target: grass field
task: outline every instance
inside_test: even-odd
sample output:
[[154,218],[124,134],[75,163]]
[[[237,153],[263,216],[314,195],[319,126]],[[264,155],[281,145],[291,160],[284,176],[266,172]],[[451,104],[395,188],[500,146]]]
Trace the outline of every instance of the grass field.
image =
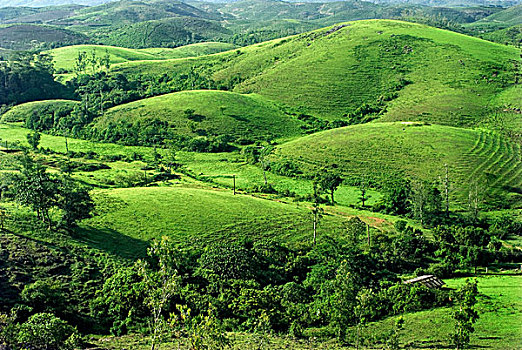
[[520,146],[495,133],[481,130],[473,130],[418,123],[373,123],[348,127],[326,131],[311,135],[283,144],[277,148],[273,157],[275,161],[288,160],[299,165],[305,172],[316,171],[325,166],[337,164],[347,176],[366,176],[382,180],[390,176],[406,176],[435,181],[444,174],[444,165],[448,164],[449,172],[453,182],[454,194],[462,195],[473,180],[487,181],[490,188],[505,189],[515,191],[522,187],[522,167],[520,161]]
[[[243,95],[235,93],[219,91],[200,90],[202,91],[188,91],[169,94],[133,102],[115,107],[107,111],[105,115],[96,121],[94,128],[101,134],[107,129],[109,124],[117,125],[122,123],[129,124],[139,123],[145,119],[167,121],[176,134],[198,136],[203,130],[205,135],[228,135],[236,138],[241,137],[254,140],[270,140],[276,138],[295,136],[302,134],[300,126],[304,124],[294,117],[287,115],[275,104],[258,95]],[[187,109],[193,111],[192,117],[186,114]]]
[[[201,247],[210,242],[234,240],[273,238],[289,244],[310,241],[312,237],[312,217],[305,204],[286,204],[241,194],[233,196],[232,191],[174,185],[157,187],[107,190],[96,193],[98,210],[100,215],[82,222],[80,234],[91,246],[123,256],[130,257],[140,256],[151,239],[165,235],[169,236],[178,244]],[[326,215],[321,224],[319,232],[328,232],[332,235],[342,234],[342,223],[346,218],[335,215]]]
[[173,74],[184,71],[189,67],[197,67],[219,84],[229,85],[232,80],[234,91],[242,93],[255,93],[318,117],[337,119],[366,103],[374,104],[380,99],[386,101],[387,111],[384,115],[384,120],[422,120],[446,125],[469,126],[484,118],[489,109],[498,107],[490,104],[490,99],[514,83],[513,61],[517,59],[519,53],[515,48],[427,26],[397,21],[381,20],[369,20],[345,23],[341,25],[247,47],[235,51],[202,58],[185,60],[168,60],[160,62],[128,62],[114,66],[113,71],[131,75],[160,75],[167,71]]
[[116,64],[130,61],[149,60],[157,60],[179,58],[192,57],[216,53],[233,49],[235,46],[227,43],[209,42],[182,46],[175,48],[158,48],[136,49],[130,49],[112,46],[92,45],[79,45],[62,47],[48,51],[49,54],[53,56],[55,68],[67,71],[72,71],[76,60],[80,52],[85,52],[90,55],[94,52],[99,57],[104,57],[108,52],[111,64]]

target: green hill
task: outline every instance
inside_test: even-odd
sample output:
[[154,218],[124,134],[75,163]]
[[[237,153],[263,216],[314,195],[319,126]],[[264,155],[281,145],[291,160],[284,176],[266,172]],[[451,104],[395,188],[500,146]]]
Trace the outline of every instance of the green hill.
[[115,141],[128,140],[135,137],[139,139],[145,125],[149,125],[157,123],[167,123],[172,138],[176,135],[188,137],[226,135],[235,140],[253,141],[300,135],[302,122],[285,114],[274,104],[257,95],[243,95],[229,92],[201,90],[174,93],[137,101],[115,107],[107,111],[104,116],[97,119],[93,128],[95,133],[102,139],[109,141]]
[[166,48],[154,48],[137,50],[111,46],[93,45],[82,45],[68,46],[51,50],[47,52],[52,55],[54,59],[55,68],[68,71],[72,71],[76,60],[80,52],[85,52],[90,54],[94,51],[98,55],[105,55],[107,52],[110,56],[111,65],[130,61],[143,60],[156,60],[177,58],[192,57],[215,53],[233,49],[234,45],[231,44],[212,42],[207,43],[203,43],[188,45],[172,49]]
[[72,25],[85,25],[108,26],[113,27],[122,25],[166,18],[184,16],[202,18],[217,19],[206,12],[180,1],[156,0],[135,1],[125,0],[111,2],[97,6],[84,8],[77,11],[75,16],[72,16],[66,19],[67,24]]
[[311,173],[319,170],[324,166],[336,164],[347,177],[357,179],[364,175],[379,183],[391,179],[405,177],[436,181],[443,175],[447,163],[457,199],[467,193],[468,186],[476,180],[482,187],[489,187],[491,193],[509,191],[519,194],[522,190],[522,170],[520,145],[510,142],[504,137],[492,132],[480,130],[474,130],[409,122],[397,123],[371,123],[330,130],[307,136],[281,145],[274,151],[273,160],[279,162],[283,160],[292,162],[306,172]]
[[493,14],[485,18],[470,24],[469,27],[474,29],[487,30],[489,31],[497,29],[503,29],[511,26],[518,25],[522,24],[522,4],[518,4],[520,5],[510,7],[502,11]]
[[489,103],[490,99],[514,83],[514,62],[520,53],[514,48],[451,32],[422,25],[390,20],[369,20],[348,23],[274,41],[263,43],[220,55],[187,61],[180,60],[157,63],[127,63],[114,67],[114,71],[145,79],[165,74],[175,76],[189,67],[195,67],[215,81],[217,85],[242,93],[254,93],[295,108],[301,112],[330,119],[338,119],[355,112],[355,120],[367,118],[366,114],[373,112],[377,116],[384,116],[384,120],[421,120],[449,125],[470,126],[487,117],[494,107]]
[[5,122],[25,122],[31,115],[36,114],[40,116],[44,114],[49,114],[50,118],[54,118],[54,115],[60,111],[64,113],[69,113],[78,102],[69,100],[46,100],[44,101],[38,101],[25,103],[15,106],[0,116],[0,121]]

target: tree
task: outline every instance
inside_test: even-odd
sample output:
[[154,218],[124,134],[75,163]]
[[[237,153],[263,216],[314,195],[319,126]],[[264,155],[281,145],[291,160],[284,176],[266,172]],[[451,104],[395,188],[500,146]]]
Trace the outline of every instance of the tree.
[[33,150],[37,150],[40,142],[41,137],[40,133],[36,132],[34,132],[26,135],[27,140],[29,144]]
[[382,191],[383,194],[382,203],[387,213],[397,215],[402,215],[407,214],[410,210],[410,203],[409,199],[410,195],[410,185],[407,181],[398,179],[400,180],[395,180],[389,181],[383,186]]
[[29,346],[26,348],[43,349],[74,350],[79,344],[79,337],[77,334],[77,330],[59,318],[49,313],[38,313],[33,315],[25,322],[19,326],[18,342]]
[[48,212],[57,204],[59,189],[59,182],[56,176],[49,174],[44,166],[36,162],[29,156],[26,155],[22,158],[20,174],[12,175],[11,184],[15,199],[19,204],[31,207],[37,214],[38,219],[45,223],[51,228],[51,218]]
[[320,206],[321,199],[319,194],[318,187],[316,182],[313,182],[313,201],[312,205],[313,225],[313,245],[316,245],[317,228],[318,224],[319,221],[322,216],[324,211]]
[[453,313],[453,317],[455,321],[455,327],[454,332],[452,335],[452,340],[457,350],[464,349],[470,343],[470,336],[474,331],[474,325],[479,317],[478,313],[475,309],[478,293],[477,281],[470,282],[468,279],[465,284],[458,290],[453,295],[456,307]]
[[63,176],[60,182],[59,192],[57,204],[58,208],[62,209],[63,214],[61,219],[66,228],[70,229],[76,226],[77,222],[84,219],[90,218],[91,214],[94,209],[94,203],[89,193],[89,190],[85,187],[80,185],[69,176]]
[[448,164],[443,165],[445,169],[445,173],[443,178],[439,178],[442,185],[443,189],[442,191],[444,199],[445,209],[445,213],[446,217],[449,217],[449,200],[451,189],[451,182],[449,176],[449,171]]
[[367,193],[369,185],[368,179],[365,177],[364,177],[360,179],[358,186],[361,193],[359,197],[359,199],[361,202],[363,208],[365,207],[365,203],[370,197]]
[[169,325],[170,321],[165,319],[163,313],[167,308],[172,296],[180,290],[180,278],[178,274],[178,263],[177,258],[179,257],[168,237],[164,236],[159,240],[156,240],[148,250],[148,255],[157,261],[156,270],[151,269],[146,262],[142,261],[136,262],[139,268],[139,272],[147,288],[147,295],[145,300],[151,312],[151,327],[152,331],[151,350],[155,350],[158,345],[162,342],[167,328]]
[[321,190],[326,192],[330,194],[331,203],[334,204],[334,193],[337,189],[343,182],[343,178],[337,173],[332,171],[328,171],[327,169],[323,169],[318,175],[317,173],[315,180],[319,186]]

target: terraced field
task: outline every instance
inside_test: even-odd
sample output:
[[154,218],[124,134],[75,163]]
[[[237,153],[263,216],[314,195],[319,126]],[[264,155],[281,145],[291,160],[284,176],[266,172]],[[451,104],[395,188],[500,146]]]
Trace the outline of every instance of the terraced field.
[[415,123],[373,123],[326,131],[283,144],[276,149],[273,158],[276,162],[287,161],[295,162],[304,172],[317,171],[323,167],[335,164],[349,177],[369,176],[379,181],[385,181],[387,177],[402,176],[437,181],[443,173],[445,164],[449,167],[450,175],[454,183],[455,199],[464,202],[470,184],[476,182],[482,187],[489,188],[493,195],[505,191],[512,192],[515,201],[522,188],[522,171],[520,146],[496,133],[483,130],[473,130]]

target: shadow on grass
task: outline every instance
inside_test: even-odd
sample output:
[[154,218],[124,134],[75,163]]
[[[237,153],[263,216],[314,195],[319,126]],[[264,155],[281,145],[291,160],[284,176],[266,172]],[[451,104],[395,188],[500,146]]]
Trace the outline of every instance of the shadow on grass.
[[80,242],[85,244],[92,248],[98,249],[126,259],[134,259],[144,257],[146,256],[146,251],[149,244],[148,242],[127,236],[115,230],[105,228],[101,229],[88,226],[76,228],[74,237]]

